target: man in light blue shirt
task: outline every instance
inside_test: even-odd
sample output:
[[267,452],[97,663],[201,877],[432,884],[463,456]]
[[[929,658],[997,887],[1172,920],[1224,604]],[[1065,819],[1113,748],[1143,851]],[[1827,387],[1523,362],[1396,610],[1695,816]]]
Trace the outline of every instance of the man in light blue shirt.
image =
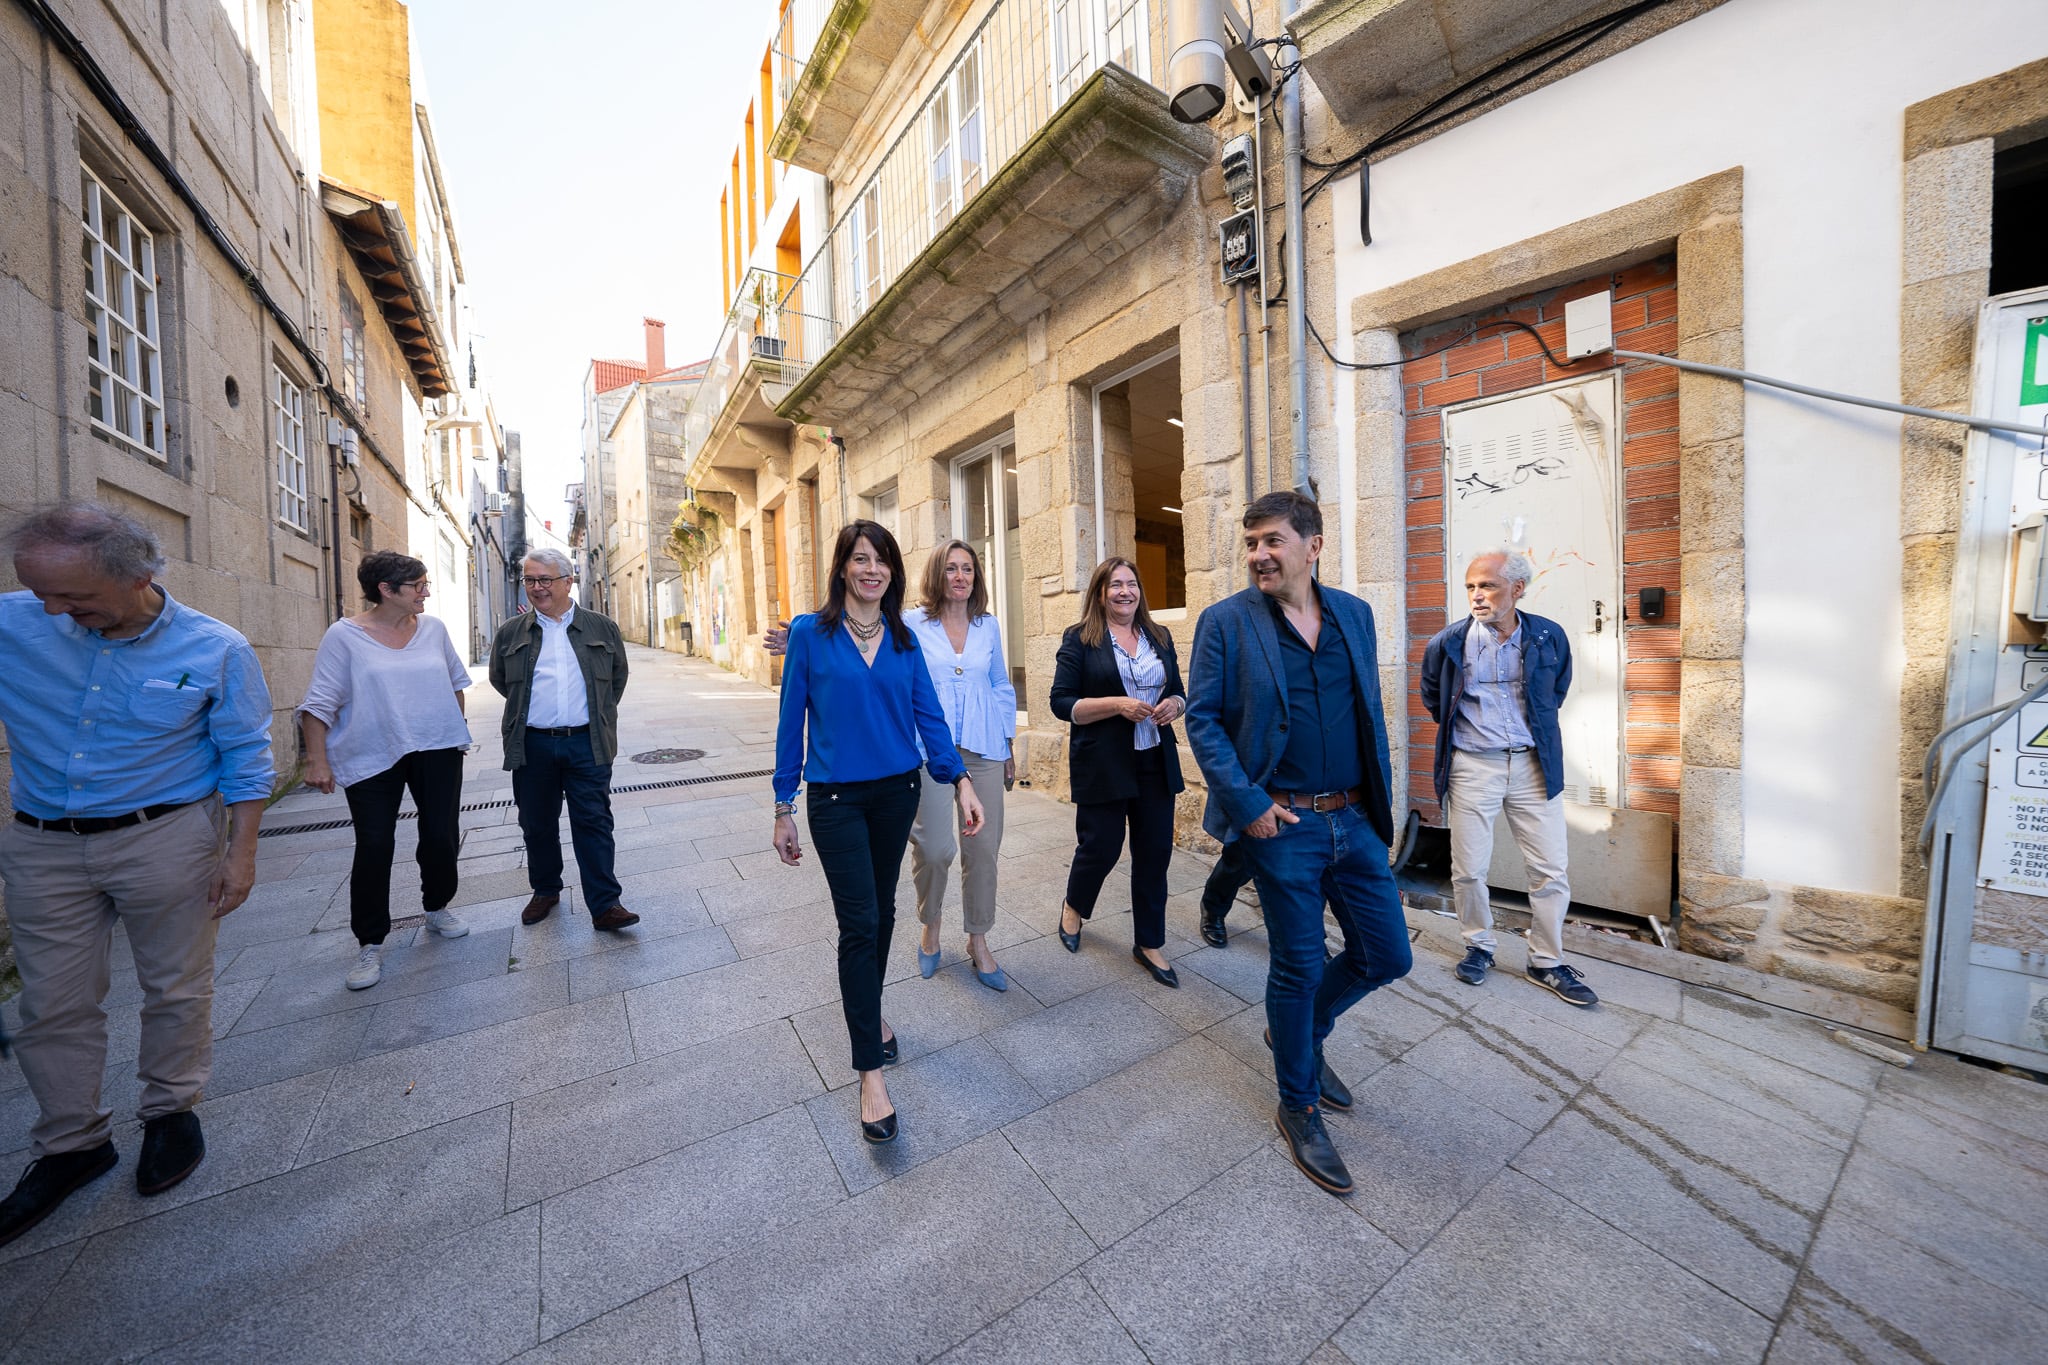
[[136,1186],[148,1196],[183,1181],[205,1156],[196,1105],[211,1071],[213,960],[217,921],[244,902],[254,881],[257,826],[273,785],[269,695],[252,647],[236,630],[177,602],[153,580],[165,563],[153,535],[137,521],[100,504],[68,502],[33,513],[10,537],[15,572],[28,591],[0,595],[0,634],[16,664],[0,671],[0,713],[11,743],[13,820],[0,828],[0,868],[22,981],[19,1062],[41,1112],[30,1134],[33,1163],[0,1207],[0,1245],[24,1233],[117,1162],[109,1111],[99,1103],[107,1040],[104,1010],[114,923],[126,929],[143,998],[138,1068],[144,1135]]

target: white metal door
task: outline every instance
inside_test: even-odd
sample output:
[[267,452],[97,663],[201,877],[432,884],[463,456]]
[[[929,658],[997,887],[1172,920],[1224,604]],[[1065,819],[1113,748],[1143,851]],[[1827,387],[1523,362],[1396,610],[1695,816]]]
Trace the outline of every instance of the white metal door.
[[[1955,780],[1937,812],[1930,879],[1931,929],[1923,962],[1921,1031],[1935,1046],[2040,1070],[2048,1056],[2048,705],[2035,701],[1994,730],[1985,744],[1950,744],[1950,754],[1960,753]],[[2027,628],[2020,596],[2028,590],[2014,560],[2016,530],[2048,509],[2048,460],[2041,438],[1974,430],[1969,435],[1963,533],[1958,549],[1948,721],[2013,701],[2048,676],[2048,643]],[[1971,412],[2033,425],[2048,422],[2048,289],[1987,300],[1978,331]]]
[[1464,572],[1475,552],[1505,544],[1528,552],[1538,571],[1522,605],[1562,625],[1573,652],[1574,678],[1561,714],[1566,799],[1577,804],[1619,808],[1625,804],[1621,767],[1621,542],[1617,480],[1617,378],[1610,374],[1444,410],[1447,600],[1452,621],[1465,611]]

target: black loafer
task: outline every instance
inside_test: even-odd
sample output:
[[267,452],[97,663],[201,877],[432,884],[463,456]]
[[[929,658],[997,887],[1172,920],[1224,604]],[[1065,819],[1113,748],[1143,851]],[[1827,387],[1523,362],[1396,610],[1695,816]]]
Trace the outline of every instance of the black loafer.
[[869,1144],[880,1145],[892,1142],[897,1136],[897,1114],[893,1111],[881,1120],[870,1122],[865,1120],[861,1121],[862,1136]]
[[1059,926],[1056,930],[1060,943],[1071,953],[1078,953],[1080,945],[1081,932],[1078,928],[1071,935],[1063,929],[1065,911],[1064,906],[1060,913]]
[[1334,1194],[1349,1194],[1355,1186],[1345,1165],[1328,1136],[1317,1108],[1294,1110],[1282,1105],[1276,1111],[1276,1126],[1288,1142],[1291,1158],[1300,1170],[1318,1186]]
[[[1322,1100],[1327,1108],[1339,1111],[1348,1111],[1354,1105],[1354,1097],[1347,1087],[1325,1060],[1318,1056],[1319,1072],[1319,1084]],[[1270,1028],[1265,1031],[1265,1041],[1270,1051],[1273,1046]]]
[[1205,944],[1219,949],[1227,946],[1228,933],[1225,925],[1227,906],[1222,909],[1213,911],[1206,904],[1201,908],[1200,935]]
[[0,1245],[5,1245],[32,1229],[58,1208],[70,1194],[115,1167],[119,1156],[112,1140],[82,1151],[47,1154],[31,1163],[11,1193],[0,1204]]
[[137,1164],[136,1179],[138,1192],[146,1197],[164,1192],[185,1180],[204,1159],[205,1146],[200,1122],[195,1114],[186,1110],[146,1120],[142,1150]]
[[1179,984],[1177,974],[1172,966],[1161,967],[1156,965],[1146,956],[1142,948],[1134,946],[1132,950],[1133,958],[1148,971],[1154,980],[1168,987],[1177,988]]
[[892,1036],[881,1043],[881,1059],[885,1065],[895,1065],[898,1061],[900,1056],[899,1037]]

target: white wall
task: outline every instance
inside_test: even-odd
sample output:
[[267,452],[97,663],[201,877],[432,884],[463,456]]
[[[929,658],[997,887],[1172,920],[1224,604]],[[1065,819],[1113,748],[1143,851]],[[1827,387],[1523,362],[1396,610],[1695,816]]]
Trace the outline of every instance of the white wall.
[[[1373,167],[1373,247],[1357,244],[1357,178],[1335,185],[1337,317],[1365,293],[1734,166],[1744,169],[1744,330],[1748,369],[1898,402],[1903,112],[1912,103],[2048,55],[2048,6],[2037,0],[1733,0],[1706,15]],[[1746,427],[1748,626],[1745,656],[1745,873],[1753,877],[1876,893],[1896,892],[1898,699],[1901,664],[1897,419],[1751,388]],[[1349,419],[1336,422],[1347,477],[1357,456]],[[1335,385],[1339,414],[1351,411],[1353,382],[1346,374]],[[1345,478],[1348,527],[1356,479]],[[1331,341],[1348,358],[1349,335]]]

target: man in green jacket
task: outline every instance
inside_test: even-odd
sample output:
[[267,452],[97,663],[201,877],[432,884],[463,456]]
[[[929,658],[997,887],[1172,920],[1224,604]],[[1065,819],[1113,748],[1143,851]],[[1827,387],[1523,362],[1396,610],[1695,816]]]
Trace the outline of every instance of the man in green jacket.
[[559,550],[536,550],[522,562],[523,582],[532,611],[510,619],[494,636],[489,681],[506,700],[502,723],[505,768],[511,771],[532,896],[520,918],[529,926],[544,920],[559,902],[564,876],[557,824],[566,797],[574,849],[586,905],[598,930],[617,931],[637,923],[640,917],[621,906],[622,890],[614,872],[615,847],[609,789],[617,744],[617,705],[625,690],[628,668],[622,637],[613,621],[572,601],[573,566]]

